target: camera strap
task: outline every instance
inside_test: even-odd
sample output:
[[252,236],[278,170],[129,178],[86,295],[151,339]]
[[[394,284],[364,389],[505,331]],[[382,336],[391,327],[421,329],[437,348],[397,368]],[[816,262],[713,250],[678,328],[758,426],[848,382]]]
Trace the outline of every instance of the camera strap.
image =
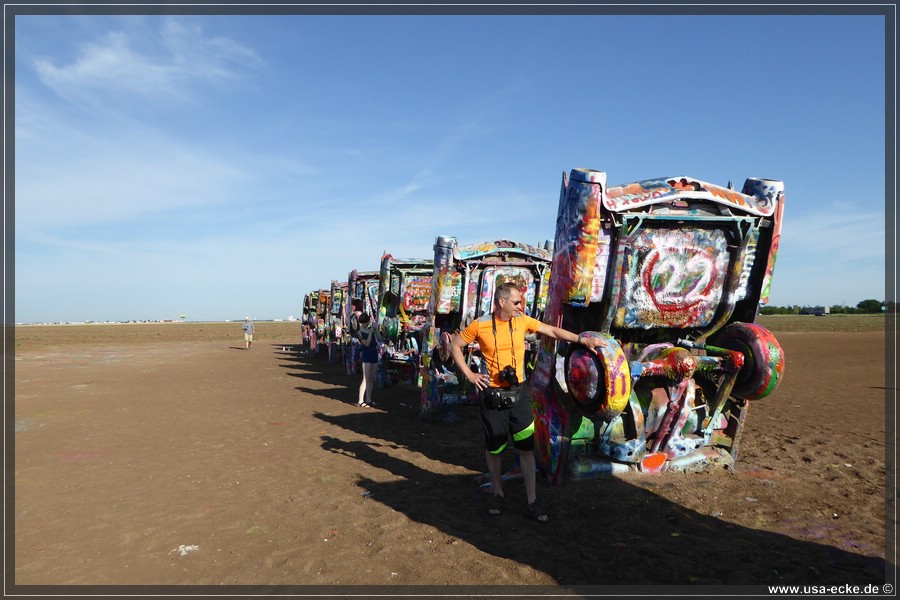
[[[508,320],[510,343],[511,344],[512,366],[517,374],[517,368],[513,331],[512,318]],[[501,368],[499,358],[499,349],[497,337],[497,330],[495,317],[494,313],[491,313],[492,325],[492,330],[495,343],[495,350],[497,353],[498,372]]]

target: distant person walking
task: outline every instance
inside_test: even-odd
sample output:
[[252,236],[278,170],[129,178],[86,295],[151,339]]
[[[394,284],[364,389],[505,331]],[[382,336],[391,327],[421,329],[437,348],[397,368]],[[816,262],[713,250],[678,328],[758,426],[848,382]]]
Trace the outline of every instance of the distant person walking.
[[244,324],[242,325],[242,329],[244,334],[245,348],[249,350],[253,340],[254,326],[250,319],[249,315],[245,320]]
[[372,395],[375,385],[379,356],[379,343],[373,322],[370,315],[363,313],[358,318],[360,329],[360,342],[362,346],[361,355],[363,377],[359,389],[358,406],[363,407],[374,406]]

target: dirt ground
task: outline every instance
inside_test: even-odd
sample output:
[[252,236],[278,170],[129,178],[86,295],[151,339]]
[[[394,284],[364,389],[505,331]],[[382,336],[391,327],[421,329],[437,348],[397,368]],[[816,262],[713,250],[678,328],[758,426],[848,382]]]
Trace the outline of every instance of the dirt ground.
[[[458,425],[427,423],[418,418],[418,391],[399,387],[375,391],[379,409],[355,406],[359,381],[325,359],[300,356],[288,346],[299,344],[298,323],[259,322],[254,347],[245,351],[239,323],[22,326],[15,328],[15,403],[5,402],[7,452],[14,442],[14,480],[7,478],[7,507],[14,500],[14,519],[6,533],[14,543],[14,562],[7,561],[7,592],[45,585],[211,586],[361,586],[534,585],[561,591],[587,586],[652,585],[664,595],[680,585],[884,584],[886,571],[885,482],[885,340],[882,318],[834,317],[770,318],[761,322],[775,332],[788,358],[784,380],[772,396],[751,405],[736,469],[696,475],[634,475],[554,485],[539,481],[538,493],[552,516],[549,525],[528,520],[520,481],[507,487],[507,513],[489,518],[473,481],[485,468],[477,408],[465,407]],[[887,557],[893,558],[893,528],[889,527]]]

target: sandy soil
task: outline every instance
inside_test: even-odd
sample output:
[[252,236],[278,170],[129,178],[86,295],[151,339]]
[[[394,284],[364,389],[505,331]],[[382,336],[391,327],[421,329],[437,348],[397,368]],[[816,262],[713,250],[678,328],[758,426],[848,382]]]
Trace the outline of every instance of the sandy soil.
[[6,586],[72,585],[547,585],[559,590],[588,585],[881,584],[885,582],[885,339],[882,319],[831,316],[763,319],[776,334],[787,356],[785,379],[773,395],[751,406],[736,470],[694,475],[625,476],[553,486],[540,481],[538,494],[550,510],[551,524],[528,521],[520,482],[507,488],[508,513],[488,518],[473,481],[485,468],[476,408],[465,409],[457,425],[426,423],[418,419],[418,393],[410,387],[376,391],[377,410],[355,407],[358,380],[322,359],[302,357],[285,346],[299,343],[298,323],[257,323],[257,342],[246,352],[238,322],[16,327],[15,403],[6,403],[7,451],[14,442],[14,519],[6,534],[14,541],[14,562]]

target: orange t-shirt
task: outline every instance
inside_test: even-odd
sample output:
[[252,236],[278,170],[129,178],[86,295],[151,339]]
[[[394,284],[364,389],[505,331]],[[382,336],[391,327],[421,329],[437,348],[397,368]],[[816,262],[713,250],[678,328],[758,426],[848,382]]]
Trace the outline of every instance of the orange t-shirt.
[[[483,316],[469,324],[461,333],[461,338],[469,344],[477,341],[484,357],[491,377],[491,386],[497,387],[504,386],[499,377],[499,373],[503,367],[515,365],[519,383],[524,382],[525,344],[525,335],[529,332],[536,332],[540,326],[541,322],[527,315],[515,317],[509,321],[496,320],[496,338],[493,329],[491,314]],[[513,351],[515,355],[515,364],[513,360]],[[512,331],[509,330],[512,323]]]

